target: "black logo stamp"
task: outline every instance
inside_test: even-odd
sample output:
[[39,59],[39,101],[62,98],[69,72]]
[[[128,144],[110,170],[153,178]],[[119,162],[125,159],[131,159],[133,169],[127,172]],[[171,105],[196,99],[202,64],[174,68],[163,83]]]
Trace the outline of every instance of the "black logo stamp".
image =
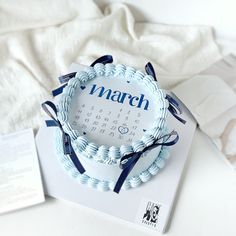
[[158,216],[160,209],[161,205],[159,205],[155,203],[149,201],[147,204],[146,208],[146,212],[144,214],[142,219],[142,223],[152,227],[155,228],[157,225],[158,220]]

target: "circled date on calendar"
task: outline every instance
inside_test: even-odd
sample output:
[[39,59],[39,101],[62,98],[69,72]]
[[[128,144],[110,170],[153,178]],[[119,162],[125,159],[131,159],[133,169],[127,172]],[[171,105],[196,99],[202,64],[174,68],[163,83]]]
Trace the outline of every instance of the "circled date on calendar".
[[[75,113],[72,119],[72,125],[73,129],[77,129],[82,134],[90,140],[90,141],[95,142],[101,145],[116,145],[129,144],[141,137],[145,131],[145,127],[143,128],[142,120],[142,116],[141,112],[137,110],[136,112],[132,111],[132,116],[131,114],[131,110],[127,109],[121,108],[115,111],[113,111],[108,108],[97,107],[93,105],[82,104]],[[108,142],[104,143],[104,138]]]

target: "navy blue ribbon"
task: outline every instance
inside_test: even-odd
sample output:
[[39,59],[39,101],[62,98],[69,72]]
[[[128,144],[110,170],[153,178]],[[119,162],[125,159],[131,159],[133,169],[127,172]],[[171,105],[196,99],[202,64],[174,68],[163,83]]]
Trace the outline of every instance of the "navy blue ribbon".
[[112,63],[113,61],[113,57],[110,55],[106,55],[102,56],[94,61],[90,66],[93,67],[95,64],[100,63],[104,64],[104,65],[108,63]]
[[171,114],[178,120],[182,123],[185,124],[186,122],[187,121],[178,116],[182,114],[182,110],[177,101],[169,95],[167,93],[166,97],[167,101],[168,99],[169,105],[168,109]]
[[54,97],[62,93],[64,88],[67,86],[67,83],[63,85],[52,91],[52,94]]
[[[177,101],[169,95],[166,95],[166,99],[168,100],[169,104],[169,105],[168,109],[171,114],[178,120],[185,125],[186,121],[178,116],[182,114],[182,111]],[[156,82],[157,80],[156,76],[155,71],[151,63],[149,62],[148,62],[145,67],[145,70],[147,74],[152,76],[153,77]]]
[[74,77],[75,77],[76,73],[77,72],[74,72],[64,75],[58,77],[58,79],[61,84],[66,83],[71,79]]
[[[49,127],[56,126],[61,130],[62,134],[63,150],[65,155],[69,155],[70,158],[73,163],[79,172],[82,174],[86,171],[80,162],[73,148],[71,143],[71,139],[69,135],[64,131],[60,122],[56,117],[57,117],[57,109],[53,102],[47,101],[42,104],[42,106],[43,110],[53,119],[51,120],[47,120],[45,121],[47,126]],[[48,107],[50,107],[55,114],[55,116],[49,111]]]
[[[58,77],[59,81],[63,85],[56,89],[52,91],[52,94],[54,97],[62,93],[64,88],[65,87],[67,86],[67,82],[71,79],[75,77],[76,73],[77,72],[74,72]],[[112,63],[113,61],[113,59],[111,55],[106,55],[102,56],[95,60],[90,66],[93,67],[95,64],[100,63],[104,64],[104,65],[108,63]],[[63,84],[64,82],[66,84]]]
[[[118,179],[115,186],[113,191],[117,193],[119,193],[120,190],[125,180],[126,179],[133,168],[138,161],[142,154],[149,150],[151,150],[159,146],[171,146],[177,143],[179,139],[178,133],[176,131],[172,131],[171,133],[164,135],[156,140],[153,144],[147,147],[146,147],[141,151],[129,154],[122,157],[120,163],[120,167],[122,170],[121,174]],[[174,139],[170,139],[173,138],[174,136]]]
[[157,80],[156,76],[155,71],[151,63],[149,61],[145,66],[145,70],[147,74],[152,76],[153,77],[156,82]]

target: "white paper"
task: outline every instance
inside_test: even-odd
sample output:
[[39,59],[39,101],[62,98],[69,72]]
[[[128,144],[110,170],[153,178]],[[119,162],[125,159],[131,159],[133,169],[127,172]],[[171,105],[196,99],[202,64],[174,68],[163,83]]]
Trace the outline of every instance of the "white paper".
[[18,209],[39,203],[43,202],[45,200],[42,185],[39,166],[35,144],[33,131],[32,129],[29,129],[6,135],[0,136],[0,213],[2,213]]

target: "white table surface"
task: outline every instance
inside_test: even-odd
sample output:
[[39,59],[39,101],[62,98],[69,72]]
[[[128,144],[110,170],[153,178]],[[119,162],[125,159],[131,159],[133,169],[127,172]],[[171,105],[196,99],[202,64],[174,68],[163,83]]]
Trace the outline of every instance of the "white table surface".
[[[193,142],[183,176],[170,224],[169,228],[166,235],[186,235],[197,236],[201,235],[214,236],[219,235],[236,236],[236,174],[230,169],[214,146],[204,134],[197,130]],[[22,236],[53,235],[60,236],[65,235],[76,236],[81,235],[85,236],[90,235],[101,235],[105,236],[128,235],[160,235],[157,232],[141,231],[130,224],[126,224],[119,220],[83,207],[67,202],[56,200],[51,198],[47,198],[45,203],[37,206],[6,214],[0,216],[0,236],[14,236],[18,235]]]

